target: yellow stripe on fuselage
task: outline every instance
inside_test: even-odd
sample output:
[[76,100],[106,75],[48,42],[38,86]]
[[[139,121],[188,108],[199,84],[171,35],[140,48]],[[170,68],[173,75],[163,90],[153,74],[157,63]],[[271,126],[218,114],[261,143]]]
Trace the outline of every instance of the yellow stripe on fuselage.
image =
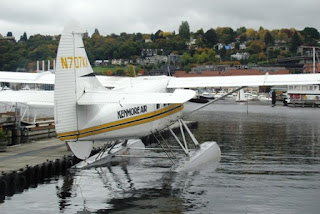
[[57,134],[58,138],[61,140],[74,140],[74,139],[86,137],[107,132],[138,125],[154,121],[159,119],[164,118],[180,111],[183,109],[183,104],[174,104],[156,111],[137,116],[104,124],[84,129],[78,131],[78,133],[78,135],[76,134],[77,132],[75,131]]

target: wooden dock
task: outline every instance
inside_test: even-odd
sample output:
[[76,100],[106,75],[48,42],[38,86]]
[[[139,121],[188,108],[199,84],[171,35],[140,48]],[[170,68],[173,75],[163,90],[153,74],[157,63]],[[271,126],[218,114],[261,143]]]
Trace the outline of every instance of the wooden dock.
[[[63,158],[65,156],[69,156],[73,153],[67,149],[66,143],[56,138],[47,139],[38,141],[32,143],[28,143],[20,144],[8,147],[6,152],[0,152],[0,171],[4,172],[17,171],[20,169],[27,167],[25,165],[32,166],[50,161],[54,161],[54,160]],[[95,142],[95,148],[103,146],[103,142]]]

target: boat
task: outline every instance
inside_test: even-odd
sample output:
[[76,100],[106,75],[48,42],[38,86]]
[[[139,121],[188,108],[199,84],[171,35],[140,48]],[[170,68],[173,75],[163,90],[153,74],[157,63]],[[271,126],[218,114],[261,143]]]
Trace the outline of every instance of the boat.
[[237,102],[247,102],[247,100],[244,94],[244,90],[242,89],[240,89],[237,94],[236,101]]
[[[223,90],[220,90],[220,91],[215,94],[214,95],[215,100],[216,99],[226,95],[227,94],[229,93]],[[233,98],[233,95],[231,94],[227,95],[229,96],[224,97],[224,99]]]
[[255,91],[246,91],[244,94],[245,97],[247,101],[253,101],[258,100],[258,93]]
[[195,95],[192,99],[188,100],[191,102],[198,103],[205,103],[209,102],[208,98],[204,97],[205,96],[200,95],[198,90],[195,90],[196,94]]
[[268,96],[264,94],[260,94],[258,97],[258,100],[261,102],[269,102],[270,101],[271,102],[272,101],[271,97]]
[[201,93],[200,96],[201,97],[205,98],[206,99],[214,99],[214,97],[213,93],[212,93],[208,91],[205,91]]
[[288,86],[288,90],[287,91],[286,96],[284,99],[284,103],[287,104],[294,104],[292,105],[299,104],[303,104],[301,105],[307,104],[316,105],[320,105],[320,86],[318,85],[290,85],[292,86]]

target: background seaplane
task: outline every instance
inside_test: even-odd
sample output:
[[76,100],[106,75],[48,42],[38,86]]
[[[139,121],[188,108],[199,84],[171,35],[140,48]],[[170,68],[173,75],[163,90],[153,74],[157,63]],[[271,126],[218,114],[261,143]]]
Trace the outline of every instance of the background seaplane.
[[[218,163],[221,153],[219,147],[215,141],[199,144],[182,119],[188,115],[182,115],[184,103],[194,97],[195,91],[183,88],[226,87],[236,87],[235,91],[225,94],[227,96],[245,87],[254,86],[320,84],[320,74],[248,76],[179,78],[165,76],[155,77],[118,78],[114,77],[96,77],[89,63],[82,39],[83,29],[73,22],[65,27],[60,40],[56,61],[56,73],[29,78],[14,76],[14,78],[5,73],[0,74],[0,82],[24,82],[33,82],[52,83],[54,78],[55,89],[54,93],[46,91],[0,91],[0,102],[20,102],[30,104],[54,105],[56,134],[59,139],[67,142],[72,151],[77,157],[86,161],[77,166],[80,168],[94,166],[112,161],[114,158],[125,157],[137,157],[137,152],[144,146],[140,138],[152,134],[158,137],[161,130],[168,129],[185,154],[185,158],[174,164],[174,170],[178,171],[192,169],[214,160]],[[88,158],[95,141],[107,141],[112,143],[106,145],[102,152],[95,157]],[[182,135],[181,141],[169,126],[178,122]],[[189,135],[195,149],[189,150],[187,143],[185,133]],[[213,100],[188,113],[189,114],[212,103],[224,97]],[[172,156],[169,144],[167,155],[171,160]]]

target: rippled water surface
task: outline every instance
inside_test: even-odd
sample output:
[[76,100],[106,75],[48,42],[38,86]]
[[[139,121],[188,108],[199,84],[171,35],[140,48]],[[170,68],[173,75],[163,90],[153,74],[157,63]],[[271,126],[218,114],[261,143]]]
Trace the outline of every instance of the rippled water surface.
[[[281,106],[271,107],[267,105],[250,104],[249,106],[230,103],[223,103],[210,106],[190,116],[190,119],[199,121],[199,128],[193,131],[200,142],[216,140],[221,148],[222,156],[220,164],[216,170],[212,166],[197,172],[179,173],[170,173],[169,160],[148,159],[133,163],[119,165],[111,167],[102,167],[86,170],[72,170],[67,175],[54,178],[44,183],[8,198],[0,207],[0,213],[140,213],[319,213],[320,207],[320,108],[290,108]],[[186,111],[198,106],[198,104],[187,104]]]

